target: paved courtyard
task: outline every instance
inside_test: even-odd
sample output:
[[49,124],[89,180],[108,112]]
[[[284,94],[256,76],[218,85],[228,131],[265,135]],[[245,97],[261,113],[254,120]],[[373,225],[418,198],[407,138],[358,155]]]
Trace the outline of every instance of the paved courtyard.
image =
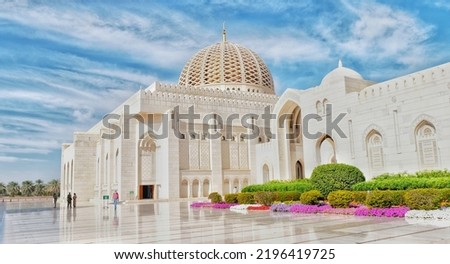
[[116,212],[111,204],[107,209],[100,205],[85,204],[69,210],[63,206],[53,209],[50,199],[45,201],[16,203],[0,202],[0,243],[6,244],[19,243],[169,243],[185,244],[190,243],[262,243],[266,244],[285,243],[450,243],[450,225],[438,226],[408,223],[405,219],[345,216],[337,215],[293,215],[288,213],[250,212],[246,214],[225,210],[206,208],[190,208],[188,201],[145,203],[122,203]]

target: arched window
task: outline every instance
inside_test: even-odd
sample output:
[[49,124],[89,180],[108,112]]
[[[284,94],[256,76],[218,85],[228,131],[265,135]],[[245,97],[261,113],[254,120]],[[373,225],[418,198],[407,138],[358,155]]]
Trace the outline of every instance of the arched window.
[[383,139],[381,135],[378,131],[372,131],[367,135],[366,142],[366,148],[367,150],[370,169],[373,171],[379,171],[384,169],[383,147]]
[[433,124],[426,121],[422,121],[416,128],[415,132],[417,149],[420,167],[423,168],[434,168],[438,167],[438,152],[436,138],[436,130]]
[[266,164],[264,164],[263,167],[263,181],[264,183],[269,181],[270,179],[270,175],[268,174],[270,174],[268,165]]
[[296,173],[296,179],[302,179],[304,178],[303,171],[303,167],[300,161],[298,161],[297,160],[295,169]]

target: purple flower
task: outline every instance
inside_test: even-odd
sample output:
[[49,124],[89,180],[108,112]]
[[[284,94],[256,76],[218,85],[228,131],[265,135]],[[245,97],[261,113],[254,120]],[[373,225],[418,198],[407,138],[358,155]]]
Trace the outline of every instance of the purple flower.
[[213,208],[218,209],[228,209],[232,206],[238,205],[233,203],[229,203],[219,202],[221,203],[216,203],[212,205]]
[[289,212],[290,210],[291,205],[290,207],[290,205],[286,205],[286,204],[281,203],[279,204],[273,204],[270,209],[271,211],[276,212]]
[[193,203],[189,206],[197,208],[204,207],[208,207],[212,206],[212,203],[208,202],[195,202]]

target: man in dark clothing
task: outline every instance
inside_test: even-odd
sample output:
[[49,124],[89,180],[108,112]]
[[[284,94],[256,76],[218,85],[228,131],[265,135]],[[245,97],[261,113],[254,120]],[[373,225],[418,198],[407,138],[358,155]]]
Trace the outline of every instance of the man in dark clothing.
[[70,191],[67,196],[67,204],[68,202],[67,207],[70,208],[72,207],[72,197]]
[[57,199],[58,197],[56,193],[53,193],[54,208],[56,208]]

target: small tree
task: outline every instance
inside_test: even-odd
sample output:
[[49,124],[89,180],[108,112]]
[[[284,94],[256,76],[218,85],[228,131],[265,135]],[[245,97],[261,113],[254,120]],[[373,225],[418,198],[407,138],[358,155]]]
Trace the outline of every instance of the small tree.
[[6,194],[6,187],[4,183],[0,182],[0,196],[2,196]]
[[22,182],[21,191],[22,195],[27,196],[31,196],[33,194],[34,190],[34,185],[32,181],[27,180]]
[[50,194],[56,193],[59,194],[60,192],[60,184],[59,180],[54,179],[47,183],[46,187],[46,191]]
[[19,194],[20,194],[20,187],[18,183],[16,182],[9,182],[7,186],[6,185],[7,192],[9,196],[13,197]]
[[350,190],[353,185],[359,182],[364,182],[365,178],[363,174],[357,167],[345,164],[325,164],[316,167],[313,171],[311,177],[311,181],[315,189],[319,190],[325,197],[333,191],[342,190]]
[[34,195],[39,196],[43,195],[45,191],[45,187],[42,180],[39,179],[35,181],[34,190]]

